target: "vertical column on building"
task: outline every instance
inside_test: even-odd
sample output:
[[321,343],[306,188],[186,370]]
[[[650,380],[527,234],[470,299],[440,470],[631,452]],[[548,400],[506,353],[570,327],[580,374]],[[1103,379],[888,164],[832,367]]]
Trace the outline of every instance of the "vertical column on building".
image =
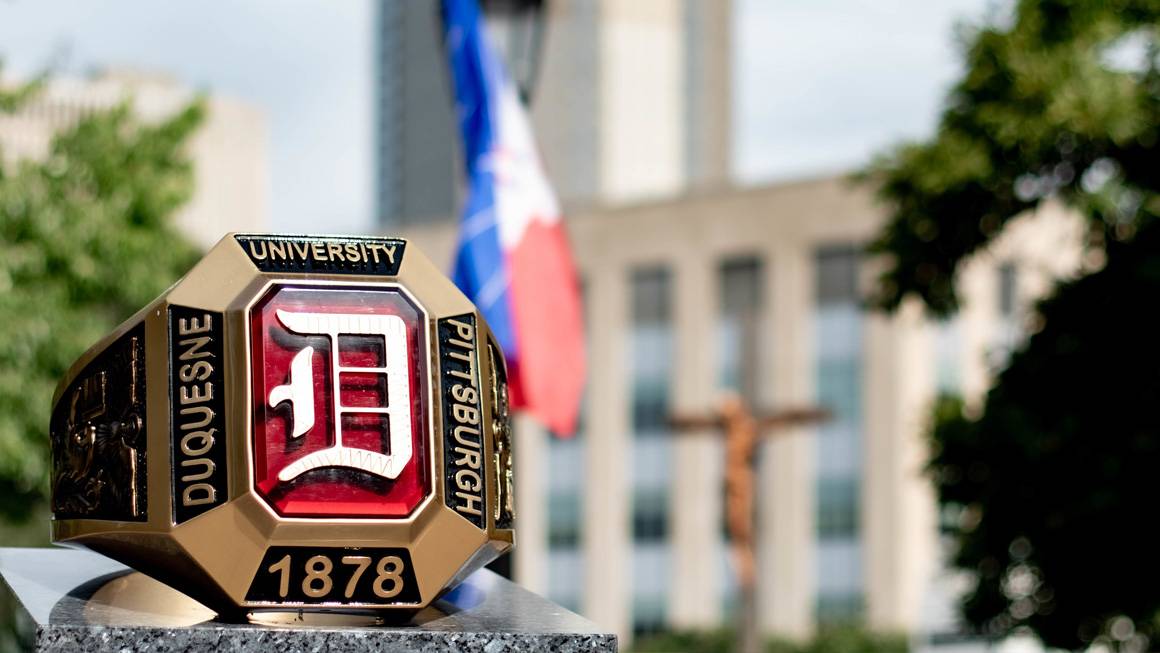
[[732,133],[733,27],[734,13],[732,0],[715,0],[711,3],[700,0],[684,0],[685,106],[686,171],[690,187],[719,188],[728,183],[729,175]]
[[[814,444],[810,428],[796,428],[779,433],[762,445],[758,510],[758,599],[759,621],[764,632],[798,638],[806,637],[811,632],[814,589],[814,497],[813,470]],[[760,387],[770,406],[807,406],[815,400],[812,355],[813,274],[811,252],[792,243],[784,243],[774,249],[767,268],[767,291],[772,312],[770,318],[773,345],[762,350],[766,372]]]
[[584,614],[599,625],[627,639],[631,629],[630,577],[629,558],[631,554],[628,471],[631,463],[631,447],[628,424],[626,335],[629,329],[627,315],[628,300],[626,279],[622,268],[609,262],[586,272],[588,305],[589,345],[589,364],[586,415],[587,458],[585,462],[586,490],[584,506],[583,550],[586,571],[582,604]]
[[918,625],[923,593],[932,580],[937,543],[937,530],[932,492],[923,472],[927,454],[925,432],[929,423],[929,413],[936,386],[933,332],[918,303],[906,302],[895,314],[867,313],[865,333],[866,369],[863,390],[865,413],[862,521],[864,548],[864,574],[867,623],[872,627],[894,630],[911,630]]
[[600,138],[600,194],[606,199],[621,202],[668,196],[680,191],[686,183],[684,64],[684,5],[678,0],[636,0],[632,2],[601,0],[601,31],[599,41],[600,112],[603,117]]
[[[673,432],[674,472],[671,498],[673,566],[669,620],[674,628],[708,628],[721,622],[720,526],[721,522],[721,432],[713,430]],[[682,415],[709,416],[716,409],[715,338],[714,325],[718,309],[717,285],[713,276],[715,262],[701,252],[689,252],[676,270],[674,294],[676,339],[674,349],[676,374],[673,381],[673,412]]]
[[525,414],[516,413],[513,451],[514,463],[514,481],[516,497],[516,517],[517,547],[513,555],[513,576],[516,581],[533,592],[544,594],[548,589],[547,566],[547,534],[548,530],[546,465],[547,457],[547,433],[541,425]]

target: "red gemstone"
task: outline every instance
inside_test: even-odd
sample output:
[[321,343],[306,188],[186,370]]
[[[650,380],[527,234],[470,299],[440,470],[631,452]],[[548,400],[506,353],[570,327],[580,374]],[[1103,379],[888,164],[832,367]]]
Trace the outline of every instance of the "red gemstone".
[[426,444],[427,418],[424,400],[427,358],[423,314],[404,294],[395,289],[275,286],[253,307],[250,314],[254,414],[253,435],[254,482],[257,492],[281,515],[291,517],[407,517],[430,492],[429,455]]

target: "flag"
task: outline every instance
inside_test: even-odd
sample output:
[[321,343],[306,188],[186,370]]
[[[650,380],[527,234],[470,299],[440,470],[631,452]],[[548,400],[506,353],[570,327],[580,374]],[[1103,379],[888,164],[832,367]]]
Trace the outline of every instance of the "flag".
[[556,434],[567,436],[575,431],[585,374],[584,332],[578,281],[558,202],[541,165],[528,119],[513,83],[489,42],[476,0],[443,0],[442,5],[447,49],[461,135],[468,192],[462,217],[453,280],[479,307],[504,352],[508,365],[510,391],[513,408],[524,408]]

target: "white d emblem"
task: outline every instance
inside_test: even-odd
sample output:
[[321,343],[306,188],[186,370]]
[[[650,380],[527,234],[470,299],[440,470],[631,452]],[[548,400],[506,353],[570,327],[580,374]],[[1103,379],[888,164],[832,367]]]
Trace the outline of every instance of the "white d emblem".
[[[311,453],[291,463],[278,472],[278,480],[287,482],[308,471],[328,467],[347,467],[388,479],[396,479],[412,457],[411,408],[406,324],[401,317],[394,315],[303,313],[277,310],[276,317],[289,331],[302,335],[320,335],[329,337],[331,352],[331,371],[335,441],[332,446]],[[292,438],[302,437],[315,425],[315,404],[313,362],[314,348],[307,346],[292,359],[289,382],[272,389],[267,400],[271,408],[285,401],[291,403],[293,427],[290,433]],[[386,414],[389,433],[389,453],[343,446],[343,416],[354,414]],[[340,383],[342,373],[382,374],[386,380],[386,405],[377,407],[343,405]],[[383,340],[383,367],[344,367],[340,361],[340,336],[380,336]]]

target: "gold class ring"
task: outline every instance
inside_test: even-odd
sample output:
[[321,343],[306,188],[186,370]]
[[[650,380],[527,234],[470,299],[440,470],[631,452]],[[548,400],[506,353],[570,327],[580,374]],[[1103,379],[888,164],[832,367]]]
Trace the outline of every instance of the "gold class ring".
[[176,588],[228,618],[256,611],[316,609],[414,612],[513,545],[510,428],[504,360],[479,311],[412,243],[393,238],[229,234],[215,246],[184,278],[85,353],[63,378],[54,395],[51,421],[53,541],[101,552]]

